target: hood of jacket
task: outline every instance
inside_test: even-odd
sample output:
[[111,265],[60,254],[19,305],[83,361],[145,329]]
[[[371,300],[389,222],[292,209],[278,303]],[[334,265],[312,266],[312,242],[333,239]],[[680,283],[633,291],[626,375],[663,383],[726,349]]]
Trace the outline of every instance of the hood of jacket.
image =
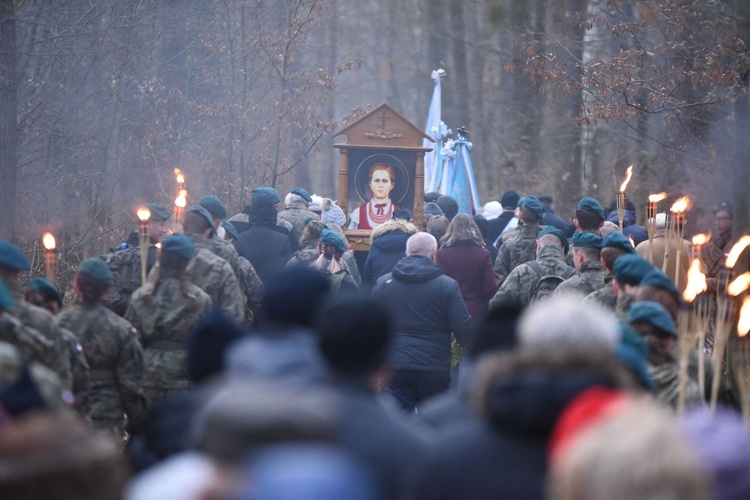
[[374,244],[375,239],[390,232],[398,232],[406,234],[407,237],[417,232],[417,228],[413,223],[398,219],[392,219],[376,227],[371,234],[370,241]]
[[392,273],[393,277],[400,281],[410,283],[424,283],[442,275],[443,271],[429,258],[421,256],[408,256],[401,259],[394,267]]
[[382,234],[373,240],[371,247],[376,250],[391,254],[397,254],[399,253],[404,254],[406,247],[406,242],[411,235],[400,231],[389,231],[389,232]]
[[[623,217],[623,226],[628,226],[636,224],[636,216],[634,211],[630,210],[625,210]],[[619,224],[619,221],[617,211],[610,211],[607,217],[607,220],[616,224]]]

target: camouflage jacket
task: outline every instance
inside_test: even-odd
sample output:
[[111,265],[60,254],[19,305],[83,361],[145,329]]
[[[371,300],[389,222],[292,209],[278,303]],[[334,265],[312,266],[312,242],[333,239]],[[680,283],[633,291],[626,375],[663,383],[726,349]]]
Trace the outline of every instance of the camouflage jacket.
[[0,387],[4,387],[16,381],[23,372],[25,366],[29,366],[29,372],[38,389],[47,410],[58,412],[69,412],[70,408],[66,403],[65,397],[66,391],[62,386],[56,374],[45,366],[34,362],[30,363],[14,346],[4,341],[0,341]]
[[300,236],[305,226],[305,219],[312,218],[319,219],[319,215],[303,207],[287,206],[285,209],[278,213],[278,218],[282,219],[289,223],[293,226],[293,233],[298,239]]
[[636,298],[634,295],[624,294],[620,297],[618,297],[616,301],[615,312],[618,320],[623,323],[628,324],[629,312],[632,305]]
[[[139,247],[127,246],[127,248],[114,251],[107,255],[105,259],[113,277],[113,284],[104,300],[106,306],[121,316],[125,315],[130,297],[135,290],[142,285],[141,274],[141,252]],[[148,260],[151,264],[147,264],[149,272],[157,259],[158,250],[155,245],[150,244]]]
[[27,327],[19,320],[7,312],[0,312],[0,341],[8,343],[14,346],[25,360],[37,362],[48,367],[54,365],[55,359],[58,355],[55,349],[55,343],[34,329]]
[[559,285],[554,293],[561,294],[575,293],[585,296],[603,287],[606,271],[600,262],[593,261],[589,261],[583,263],[574,275]]
[[[294,253],[287,264],[287,267],[298,265],[304,265],[309,266],[312,262],[318,258],[318,253],[317,248],[318,240],[313,240],[302,242],[298,251]],[[347,266],[347,271],[357,285],[360,286],[362,281],[356,261],[353,255],[347,251],[341,256],[341,262]]]
[[[530,263],[526,262],[512,270],[490,302],[490,307],[505,300],[511,301],[520,305],[524,306],[530,303],[534,288],[541,277],[532,267]],[[563,276],[571,269],[565,261],[565,256],[562,249],[551,245],[547,245],[541,249],[535,260],[547,275]]]
[[[680,369],[678,361],[671,363],[667,363],[656,366],[648,364],[648,371],[656,387],[656,399],[664,405],[676,411],[678,409]],[[685,388],[685,396],[686,408],[705,406],[705,400],[700,390],[698,370],[698,359],[695,351],[691,351],[688,361],[688,367]],[[706,357],[705,373],[707,377],[713,372],[712,365],[710,358]],[[675,345],[674,352],[675,359],[679,359],[679,347]],[[710,379],[706,382],[706,388],[711,386]]]
[[494,273],[498,284],[501,285],[513,269],[522,264],[536,258],[536,239],[538,234],[541,229],[538,224],[524,226],[519,230],[515,236],[510,237],[503,242],[494,265]]
[[18,319],[26,326],[35,330],[48,339],[53,342],[54,357],[51,364],[47,366],[56,373],[65,389],[71,390],[72,386],[72,380],[71,367],[66,344],[54,318],[50,312],[42,308],[26,302],[21,298],[20,294],[16,296],[16,300],[9,312]]
[[90,410],[87,399],[90,386],[90,368],[88,362],[85,357],[82,346],[74,334],[70,331],[60,326],[59,328],[65,342],[66,347],[71,366],[72,384],[72,391],[76,399],[76,406],[83,414],[87,414]]
[[243,291],[245,295],[246,303],[246,322],[250,321],[260,316],[263,290],[263,284],[255,269],[248,260],[240,256],[239,261],[242,277],[242,281],[244,285]]
[[96,425],[107,425],[114,421],[119,422],[123,421],[123,413],[127,413],[130,422],[134,423],[140,420],[145,407],[145,398],[142,387],[143,377],[143,351],[137,337],[137,333],[131,324],[101,304],[90,306],[78,304],[64,310],[59,315],[59,325],[72,331],[81,344],[90,366],[90,389],[86,398],[90,408],[89,416]]
[[153,283],[148,283],[135,291],[125,317],[139,331],[144,349],[144,372],[143,383],[145,388],[176,389],[186,389],[190,385],[186,370],[186,347],[191,331],[210,309],[212,302],[208,294],[192,283],[187,283],[184,292],[182,278],[160,276],[156,291]]
[[[195,258],[190,261],[187,270],[188,280],[199,287],[209,295],[214,305],[220,308],[233,319],[239,323],[243,323],[245,319],[245,300],[239,285],[239,281],[228,262],[209,251],[203,248],[197,248]],[[191,239],[196,235],[188,235]],[[153,281],[150,275],[149,281]]]
[[611,272],[608,272],[604,279],[604,286],[598,290],[591,293],[585,297],[584,302],[595,302],[614,313],[617,301],[617,296],[612,286],[613,276]]

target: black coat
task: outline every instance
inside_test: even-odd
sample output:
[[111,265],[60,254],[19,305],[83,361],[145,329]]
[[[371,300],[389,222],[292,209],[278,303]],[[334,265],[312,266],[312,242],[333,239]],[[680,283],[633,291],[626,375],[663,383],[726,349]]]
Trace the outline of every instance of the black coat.
[[488,221],[488,228],[486,240],[491,244],[495,244],[494,243],[506,227],[507,225],[514,216],[514,212],[510,211],[511,212],[503,212],[496,218]]
[[411,235],[401,231],[390,231],[374,238],[365,263],[363,282],[368,284],[372,284],[380,277],[392,271],[396,263],[405,256],[406,242]]
[[438,372],[450,370],[451,352],[451,332],[461,345],[466,345],[471,332],[471,318],[460,292],[459,283],[447,276],[430,258],[419,256],[406,256],[394,266],[393,271],[379,278],[373,287],[372,296],[382,300],[393,312],[396,323],[394,339],[392,343],[390,361],[393,367],[397,369]]
[[288,237],[278,232],[270,225],[252,225],[247,231],[240,233],[238,242],[236,246],[239,254],[250,262],[265,285],[270,284],[273,279],[284,270],[291,256],[291,251]]

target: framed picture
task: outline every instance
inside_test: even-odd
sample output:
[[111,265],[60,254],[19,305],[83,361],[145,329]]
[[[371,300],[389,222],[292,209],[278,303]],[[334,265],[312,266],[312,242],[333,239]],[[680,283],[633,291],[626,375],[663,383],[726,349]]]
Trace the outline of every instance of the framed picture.
[[373,229],[384,222],[391,219],[395,210],[405,210],[413,217],[415,187],[416,151],[390,151],[363,149],[356,149],[349,152],[350,169],[349,182],[349,229]]

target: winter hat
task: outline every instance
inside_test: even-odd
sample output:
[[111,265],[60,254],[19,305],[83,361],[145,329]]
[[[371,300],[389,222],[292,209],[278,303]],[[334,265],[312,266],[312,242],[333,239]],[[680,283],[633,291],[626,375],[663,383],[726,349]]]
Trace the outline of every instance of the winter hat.
[[286,269],[264,288],[262,303],[266,318],[272,321],[290,324],[296,324],[311,326],[315,314],[326,299],[330,288],[330,281],[323,273],[305,266],[293,266]]
[[520,197],[516,191],[511,190],[504,192],[500,200],[500,203],[503,208],[511,210],[517,208],[520,198]]
[[482,210],[482,214],[487,220],[491,220],[497,218],[503,211],[503,207],[499,202],[495,201],[490,201],[484,205]]
[[346,223],[346,216],[343,210],[330,199],[328,198],[323,198],[321,204],[321,220],[324,224],[333,223],[343,227]]

